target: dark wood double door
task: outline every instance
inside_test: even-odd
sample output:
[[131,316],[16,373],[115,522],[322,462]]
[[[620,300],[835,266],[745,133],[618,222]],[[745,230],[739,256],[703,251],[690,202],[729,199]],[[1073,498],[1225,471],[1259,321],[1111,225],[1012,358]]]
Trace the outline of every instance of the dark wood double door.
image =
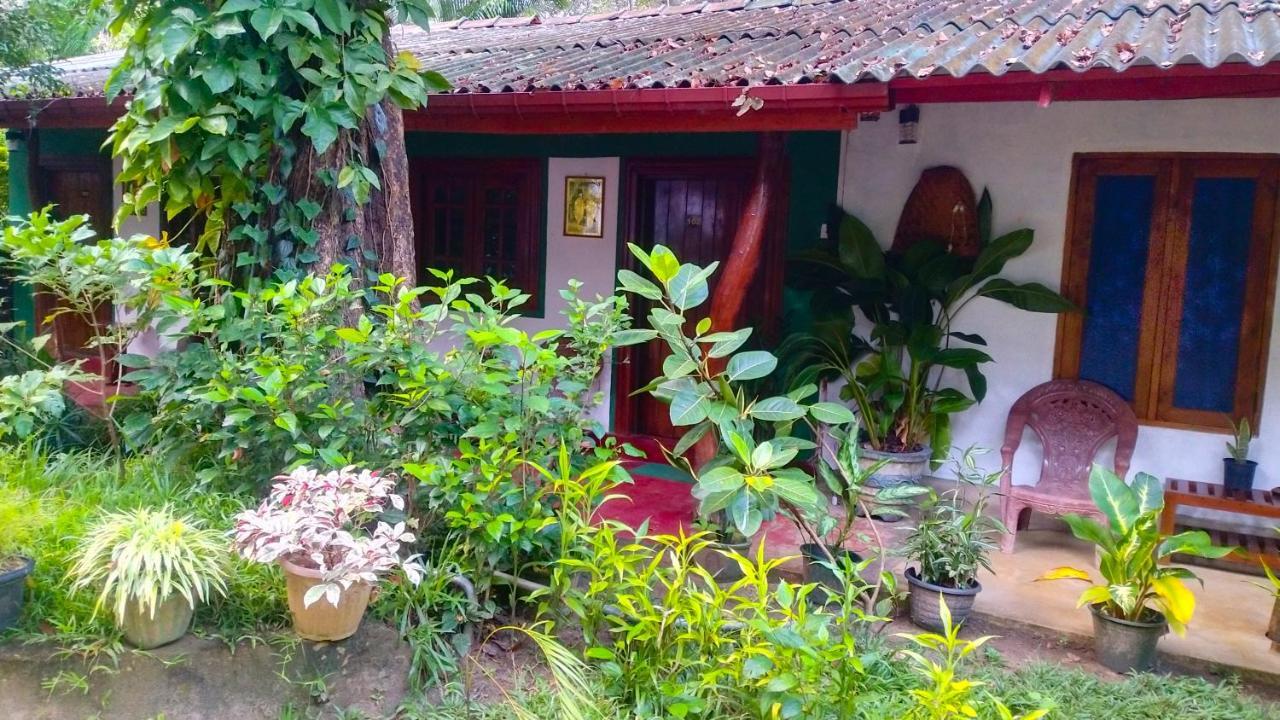
[[[94,156],[53,156],[39,159],[36,181],[36,198],[40,206],[53,205],[52,215],[60,219],[83,214],[88,216],[99,237],[105,237],[110,233],[113,210],[111,164],[109,158]],[[55,315],[52,323],[45,322],[55,310],[54,298],[45,293],[37,292],[34,297],[35,319],[40,333],[52,333],[51,351],[61,360],[87,358],[91,369],[98,360],[96,350],[86,347],[95,334],[86,319],[67,313]],[[98,310],[98,322],[104,326],[111,320],[113,309],[108,303]]]
[[[626,163],[627,195],[625,208],[624,239],[646,249],[661,244],[671,249],[681,261],[703,266],[727,259],[751,190],[754,167],[753,158],[683,161],[641,161]],[[618,434],[651,436],[670,444],[684,432],[670,423],[668,405],[638,391],[659,374],[668,350],[661,340],[620,350],[614,378],[614,427]],[[779,324],[782,271],[782,202],[771,208],[764,255],[739,324],[755,327],[753,343],[775,339]],[[636,327],[646,327],[651,304],[632,295],[632,311]],[[620,266],[645,274],[629,250],[624,247]],[[690,327],[710,312],[709,301],[689,314]],[[713,296],[721,272],[709,279]]]

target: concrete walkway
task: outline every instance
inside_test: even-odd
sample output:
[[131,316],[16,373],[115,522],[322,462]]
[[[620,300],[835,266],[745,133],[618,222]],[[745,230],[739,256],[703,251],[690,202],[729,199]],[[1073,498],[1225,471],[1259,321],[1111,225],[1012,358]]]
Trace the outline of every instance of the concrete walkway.
[[[1047,570],[1067,564],[1096,573],[1092,547],[1057,529],[1020,530],[1014,554],[997,553],[992,557],[995,574],[983,573],[980,580],[984,588],[974,609],[998,620],[1038,626],[1076,637],[1093,637],[1092,619],[1088,609],[1074,607],[1079,593],[1086,585],[1071,581],[1035,582]],[[1204,582],[1204,588],[1193,582],[1191,587],[1197,598],[1196,612],[1185,637],[1169,634],[1160,641],[1161,652],[1186,665],[1187,661],[1225,665],[1280,680],[1280,653],[1273,652],[1265,634],[1274,602],[1269,592],[1255,584],[1266,579],[1204,567],[1191,568]]]

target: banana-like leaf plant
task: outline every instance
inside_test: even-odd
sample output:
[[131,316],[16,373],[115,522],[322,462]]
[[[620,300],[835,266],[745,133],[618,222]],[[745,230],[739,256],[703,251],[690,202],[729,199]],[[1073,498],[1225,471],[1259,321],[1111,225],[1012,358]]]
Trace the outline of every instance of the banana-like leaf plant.
[[[956,329],[955,318],[977,297],[990,298],[1031,312],[1056,313],[1073,310],[1075,305],[1041,283],[1016,283],[1000,276],[1007,262],[1029,250],[1035,233],[1025,228],[991,238],[991,197],[984,191],[980,208],[981,250],[976,258],[961,258],[949,252],[945,238],[920,242],[901,253],[883,250],[871,231],[861,220],[834,207],[830,226],[837,229],[833,246],[803,252],[791,258],[788,279],[796,287],[810,292],[814,321],[810,330],[789,336],[779,349],[794,384],[843,378],[842,398],[856,405],[866,446],[880,451],[911,452],[931,445],[937,463],[950,451],[950,416],[984,399],[987,382],[981,368],[992,360],[983,337]],[[966,376],[967,390],[949,384],[957,372]],[[868,323],[860,333],[856,326],[864,321]]]
[[1164,560],[1176,554],[1220,559],[1235,548],[1214,546],[1206,532],[1197,530],[1166,536],[1159,531],[1159,519],[1164,505],[1163,486],[1157,478],[1145,473],[1138,473],[1130,485],[1109,470],[1095,463],[1089,481],[1090,496],[1108,521],[1104,524],[1090,518],[1072,514],[1064,516],[1074,535],[1097,546],[1102,582],[1096,584],[1088,571],[1068,566],[1056,568],[1041,576],[1041,580],[1069,579],[1092,583],[1079,597],[1078,606],[1099,605],[1102,613],[1113,618],[1132,621],[1151,621],[1158,612],[1176,634],[1182,635],[1194,612],[1196,600],[1184,581],[1199,579],[1188,569],[1160,564]]

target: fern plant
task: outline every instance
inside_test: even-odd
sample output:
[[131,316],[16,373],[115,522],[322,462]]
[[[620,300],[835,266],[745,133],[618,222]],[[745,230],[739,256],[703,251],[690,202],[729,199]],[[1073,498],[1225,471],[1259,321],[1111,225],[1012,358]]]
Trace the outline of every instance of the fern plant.
[[191,516],[175,516],[168,507],[159,509],[144,508],[107,514],[94,524],[80,543],[77,560],[69,572],[75,591],[94,586],[100,588],[95,612],[108,604],[118,622],[124,618],[131,603],[138,603],[150,617],[154,617],[158,606],[175,595],[181,595],[193,608],[197,601],[205,602],[216,594],[225,594],[225,562],[229,555],[229,543],[221,532],[205,527]]

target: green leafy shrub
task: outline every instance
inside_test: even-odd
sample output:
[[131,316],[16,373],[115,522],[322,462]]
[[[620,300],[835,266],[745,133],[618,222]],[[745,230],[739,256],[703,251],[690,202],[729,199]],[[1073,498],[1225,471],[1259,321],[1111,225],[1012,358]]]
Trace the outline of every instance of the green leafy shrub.
[[45,526],[50,522],[51,518],[44,501],[39,495],[25,488],[0,483],[0,573],[12,569],[12,564],[20,557],[30,557],[35,551],[35,544]]

